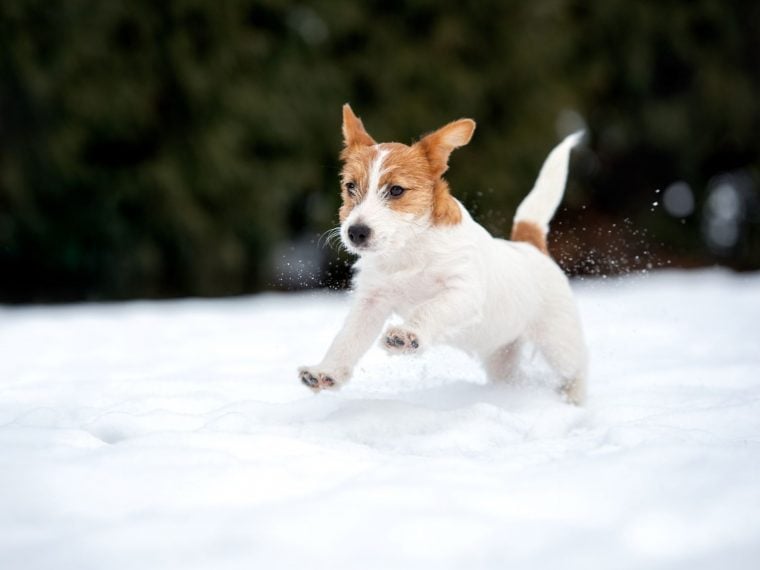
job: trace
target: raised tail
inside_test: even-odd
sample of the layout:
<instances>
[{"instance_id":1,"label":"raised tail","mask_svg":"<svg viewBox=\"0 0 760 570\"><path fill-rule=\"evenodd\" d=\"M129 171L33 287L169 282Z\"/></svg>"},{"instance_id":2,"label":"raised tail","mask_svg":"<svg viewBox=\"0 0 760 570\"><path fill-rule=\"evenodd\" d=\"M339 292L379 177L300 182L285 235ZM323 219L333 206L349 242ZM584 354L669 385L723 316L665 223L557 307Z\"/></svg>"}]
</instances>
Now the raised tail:
<instances>
[{"instance_id":1,"label":"raised tail","mask_svg":"<svg viewBox=\"0 0 760 570\"><path fill-rule=\"evenodd\" d=\"M549 227L549 223L561 201L566 183L569 158L572 149L584 136L584 131L579 131L568 136L550 152L541 169L534 187L518 206L515 216L511 236L512 240L530 243L543 252L548 254L546 238Z\"/></svg>"}]
</instances>

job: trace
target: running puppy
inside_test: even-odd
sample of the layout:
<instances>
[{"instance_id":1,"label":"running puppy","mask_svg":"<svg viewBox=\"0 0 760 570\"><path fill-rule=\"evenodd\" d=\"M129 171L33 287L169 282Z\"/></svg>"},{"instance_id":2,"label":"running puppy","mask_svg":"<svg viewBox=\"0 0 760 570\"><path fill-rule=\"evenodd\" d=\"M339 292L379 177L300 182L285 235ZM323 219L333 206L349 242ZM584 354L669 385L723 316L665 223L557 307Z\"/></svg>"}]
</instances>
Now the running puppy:
<instances>
[{"instance_id":1,"label":"running puppy","mask_svg":"<svg viewBox=\"0 0 760 570\"><path fill-rule=\"evenodd\" d=\"M470 142L476 125L470 118L453 121L410 146L399 143L376 143L347 103L343 108L342 205L339 211L341 240L349 251L360 256L355 266L354 302L343 326L320 364L299 368L300 380L314 391L337 388L349 380L357 362L379 335L392 312L403 318L403 324L385 329L380 336L381 347L393 354L419 353L435 343L451 344L481 359L490 380L508 379L514 371L523 341L533 342L563 381L563 392L569 401L580 405L585 395L587 355L575 302L566 277L548 254L546 239L548 224L561 200L565 186L570 152L583 134L577 133L566 138L548 155L533 189L517 208L510 241L493 238L451 194L444 177L451 151Z\"/></svg>"}]
</instances>

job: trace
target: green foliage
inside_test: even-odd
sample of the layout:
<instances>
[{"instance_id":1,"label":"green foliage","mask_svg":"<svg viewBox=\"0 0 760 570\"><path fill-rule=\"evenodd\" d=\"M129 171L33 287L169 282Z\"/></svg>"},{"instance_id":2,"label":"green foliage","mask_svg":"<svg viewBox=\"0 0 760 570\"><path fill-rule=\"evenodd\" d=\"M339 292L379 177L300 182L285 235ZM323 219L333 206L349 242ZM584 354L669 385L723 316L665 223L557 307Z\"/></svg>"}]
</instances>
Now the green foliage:
<instances>
[{"instance_id":1,"label":"green foliage","mask_svg":"<svg viewBox=\"0 0 760 570\"><path fill-rule=\"evenodd\" d=\"M336 223L340 105L349 100L376 139L408 141L457 117L470 116L480 123L472 144L454 154L449 178L455 192L495 234L508 234L512 210L531 185L545 154L579 114L590 124L592 150L579 157L562 220L570 225L583 220L581 207L612 219L629 217L694 259L710 260L696 215L685 224L650 212L653 191L681 178L692 184L700 204L711 176L740 168L756 178L760 152L758 6L750 1L645 2L557 0L527 2L428 0L355 2L336 0L297 4L280 0L177 1L7 0L0 4L0 299L20 301L234 294L276 286L277 247L293 240L310 241ZM746 267L760 267L759 247L728 251L728 260ZM748 225L746 240L757 240L756 226Z\"/></svg>"}]
</instances>

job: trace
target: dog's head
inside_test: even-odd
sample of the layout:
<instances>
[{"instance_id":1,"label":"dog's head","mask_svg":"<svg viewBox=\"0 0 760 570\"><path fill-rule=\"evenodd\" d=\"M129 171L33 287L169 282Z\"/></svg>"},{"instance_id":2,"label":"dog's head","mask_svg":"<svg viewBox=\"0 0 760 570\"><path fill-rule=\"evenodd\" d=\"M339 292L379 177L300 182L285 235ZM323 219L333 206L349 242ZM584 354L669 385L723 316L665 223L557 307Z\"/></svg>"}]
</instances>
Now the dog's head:
<instances>
[{"instance_id":1,"label":"dog's head","mask_svg":"<svg viewBox=\"0 0 760 570\"><path fill-rule=\"evenodd\" d=\"M378 143L367 133L361 121L346 103L343 108L343 126L344 148L341 155L344 165L341 175L342 203L339 213L341 224L341 239L349 251L362 255L369 254L392 255L404 249L414 237L431 226L458 224L461 220L461 212L458 204L449 193L448 183L441 177L447 169L449 156L454 149L469 143L475 128L475 122L469 119L457 120L429 134L410 146L399 143Z\"/></svg>"}]
</instances>

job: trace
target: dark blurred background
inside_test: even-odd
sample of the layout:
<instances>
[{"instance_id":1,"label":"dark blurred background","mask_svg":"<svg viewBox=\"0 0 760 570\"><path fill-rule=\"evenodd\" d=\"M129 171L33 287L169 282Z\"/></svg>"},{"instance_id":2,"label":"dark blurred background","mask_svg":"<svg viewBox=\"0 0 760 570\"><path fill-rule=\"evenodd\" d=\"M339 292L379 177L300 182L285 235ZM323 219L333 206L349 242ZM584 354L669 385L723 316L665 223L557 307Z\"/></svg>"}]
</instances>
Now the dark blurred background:
<instances>
[{"instance_id":1,"label":"dark blurred background","mask_svg":"<svg viewBox=\"0 0 760 570\"><path fill-rule=\"evenodd\" d=\"M562 134L586 126L589 146L575 153L566 199L553 225L552 249L567 271L577 275L645 271L656 267L722 264L741 270L760 268L760 3L755 0L532 0L317 1L4 0L0 5L0 302L25 302L228 295L271 289L343 285L348 274L346 256L319 237L337 222L341 105L348 100L376 139L407 142L453 119L472 116L480 125L471 144L453 154L449 178L454 192L491 232L508 236L515 205L531 187L543 159Z\"/></svg>"}]
</instances>

